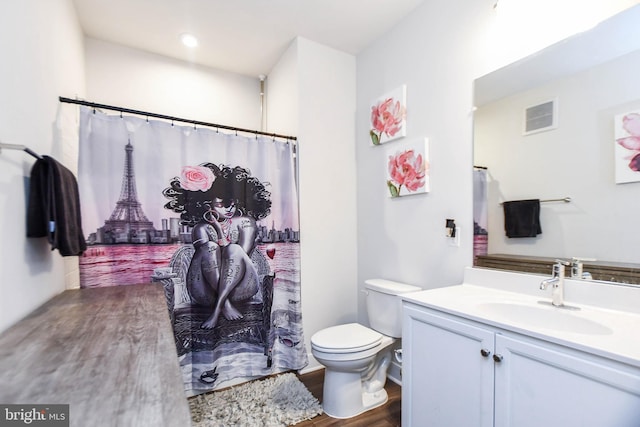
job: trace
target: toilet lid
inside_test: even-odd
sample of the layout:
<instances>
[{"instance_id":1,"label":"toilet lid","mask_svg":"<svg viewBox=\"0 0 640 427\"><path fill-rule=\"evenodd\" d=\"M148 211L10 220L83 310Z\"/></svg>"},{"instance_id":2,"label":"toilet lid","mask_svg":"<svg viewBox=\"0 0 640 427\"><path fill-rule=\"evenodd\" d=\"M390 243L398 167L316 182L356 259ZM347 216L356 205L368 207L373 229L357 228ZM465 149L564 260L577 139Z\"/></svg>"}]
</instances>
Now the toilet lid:
<instances>
[{"instance_id":1,"label":"toilet lid","mask_svg":"<svg viewBox=\"0 0 640 427\"><path fill-rule=\"evenodd\" d=\"M381 342L383 335L369 328L357 323L351 323L327 328L317 332L312 336L311 340L312 346L318 350L333 353L346 353L362 351L369 349L377 345Z\"/></svg>"}]
</instances>

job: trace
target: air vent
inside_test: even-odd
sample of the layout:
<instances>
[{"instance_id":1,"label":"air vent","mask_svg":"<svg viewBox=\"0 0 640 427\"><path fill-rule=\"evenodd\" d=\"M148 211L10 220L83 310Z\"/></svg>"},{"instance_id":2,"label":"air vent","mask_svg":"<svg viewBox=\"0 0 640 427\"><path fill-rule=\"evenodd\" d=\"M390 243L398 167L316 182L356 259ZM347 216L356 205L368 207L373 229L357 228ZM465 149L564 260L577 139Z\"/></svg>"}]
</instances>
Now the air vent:
<instances>
[{"instance_id":1,"label":"air vent","mask_svg":"<svg viewBox=\"0 0 640 427\"><path fill-rule=\"evenodd\" d=\"M524 135L540 132L553 129L557 127L557 99L555 99L532 106L526 108L524 118Z\"/></svg>"}]
</instances>

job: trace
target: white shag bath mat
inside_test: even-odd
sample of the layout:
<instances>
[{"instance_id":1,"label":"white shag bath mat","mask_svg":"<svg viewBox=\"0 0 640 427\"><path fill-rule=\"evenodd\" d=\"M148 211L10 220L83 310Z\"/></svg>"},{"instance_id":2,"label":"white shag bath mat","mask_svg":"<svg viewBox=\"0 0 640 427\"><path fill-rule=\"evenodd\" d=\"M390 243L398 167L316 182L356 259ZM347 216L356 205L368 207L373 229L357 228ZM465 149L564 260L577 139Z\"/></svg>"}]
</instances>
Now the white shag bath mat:
<instances>
[{"instance_id":1,"label":"white shag bath mat","mask_svg":"<svg viewBox=\"0 0 640 427\"><path fill-rule=\"evenodd\" d=\"M322 408L319 402L293 373L287 373L261 380L257 380L224 390L203 394L189 398L189 403L194 427L214 426L221 427L231 427L235 426L250 427L265 427L288 426L310 419L322 413Z\"/></svg>"}]
</instances>

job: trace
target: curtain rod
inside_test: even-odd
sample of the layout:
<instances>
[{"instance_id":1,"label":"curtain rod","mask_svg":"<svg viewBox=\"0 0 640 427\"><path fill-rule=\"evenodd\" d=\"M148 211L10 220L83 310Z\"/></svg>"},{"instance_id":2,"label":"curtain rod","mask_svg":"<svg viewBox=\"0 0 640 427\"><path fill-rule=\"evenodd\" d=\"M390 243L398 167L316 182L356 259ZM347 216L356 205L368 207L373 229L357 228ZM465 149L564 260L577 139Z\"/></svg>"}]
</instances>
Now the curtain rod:
<instances>
[{"instance_id":1,"label":"curtain rod","mask_svg":"<svg viewBox=\"0 0 640 427\"><path fill-rule=\"evenodd\" d=\"M68 98L60 96L59 101L61 102L74 104L91 107L97 109L102 109L144 116L180 122L226 130L243 132L276 138L280 138L288 140L297 141L297 137L293 136L270 133L259 131L205 122L148 112L109 105L90 102L82 100Z\"/></svg>"}]
</instances>

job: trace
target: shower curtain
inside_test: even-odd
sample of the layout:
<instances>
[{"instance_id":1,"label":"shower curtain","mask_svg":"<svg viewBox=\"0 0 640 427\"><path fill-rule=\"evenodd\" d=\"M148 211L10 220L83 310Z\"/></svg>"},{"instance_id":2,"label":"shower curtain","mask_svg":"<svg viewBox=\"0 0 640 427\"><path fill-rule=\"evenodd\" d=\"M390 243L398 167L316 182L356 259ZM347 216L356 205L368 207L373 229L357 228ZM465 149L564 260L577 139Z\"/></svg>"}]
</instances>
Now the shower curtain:
<instances>
[{"instance_id":1,"label":"shower curtain","mask_svg":"<svg viewBox=\"0 0 640 427\"><path fill-rule=\"evenodd\" d=\"M122 286L154 282L161 284L165 294L186 392L191 395L223 387L227 381L236 378L253 378L304 367L307 363L302 327L300 296L299 226L294 143L256 136L248 137L222 133L212 128L186 126L134 116L108 115L87 107L80 107L80 137L78 179L84 232L89 247L80 260L80 287Z\"/></svg>"},{"instance_id":2,"label":"shower curtain","mask_svg":"<svg viewBox=\"0 0 640 427\"><path fill-rule=\"evenodd\" d=\"M486 255L488 250L488 241L487 220L488 216L487 195L487 169L474 169L473 176L473 186L474 202L473 207L474 229L474 245L473 247L474 265L477 255Z\"/></svg>"}]
</instances>

